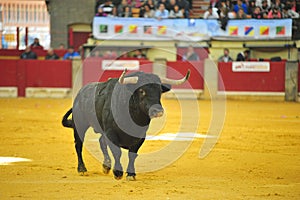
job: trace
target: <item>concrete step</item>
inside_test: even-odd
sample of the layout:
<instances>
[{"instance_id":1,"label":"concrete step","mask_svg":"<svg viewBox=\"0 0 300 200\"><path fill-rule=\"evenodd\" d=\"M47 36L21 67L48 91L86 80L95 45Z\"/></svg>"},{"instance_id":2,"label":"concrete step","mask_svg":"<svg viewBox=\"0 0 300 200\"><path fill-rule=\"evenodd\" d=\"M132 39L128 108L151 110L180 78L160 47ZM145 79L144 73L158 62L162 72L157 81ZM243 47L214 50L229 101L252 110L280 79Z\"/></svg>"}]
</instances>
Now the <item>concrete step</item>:
<instances>
[{"instance_id":1,"label":"concrete step","mask_svg":"<svg viewBox=\"0 0 300 200\"><path fill-rule=\"evenodd\" d=\"M72 96L72 92L71 88L43 88L31 87L27 87L25 91L25 95L26 97L35 98L68 98Z\"/></svg>"},{"instance_id":2,"label":"concrete step","mask_svg":"<svg viewBox=\"0 0 300 200\"><path fill-rule=\"evenodd\" d=\"M18 88L16 87L0 87L0 97L3 98L14 98L18 97Z\"/></svg>"}]
</instances>

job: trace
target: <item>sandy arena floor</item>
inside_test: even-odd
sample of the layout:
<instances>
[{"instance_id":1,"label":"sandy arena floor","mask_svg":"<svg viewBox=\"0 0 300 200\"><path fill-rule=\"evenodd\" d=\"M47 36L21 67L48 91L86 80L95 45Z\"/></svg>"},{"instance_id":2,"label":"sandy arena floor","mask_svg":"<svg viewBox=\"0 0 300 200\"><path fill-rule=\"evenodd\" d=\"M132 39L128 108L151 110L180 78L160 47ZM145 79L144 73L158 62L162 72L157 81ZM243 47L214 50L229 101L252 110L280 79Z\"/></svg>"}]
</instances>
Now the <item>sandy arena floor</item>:
<instances>
[{"instance_id":1,"label":"sandy arena floor","mask_svg":"<svg viewBox=\"0 0 300 200\"><path fill-rule=\"evenodd\" d=\"M74 148L72 131L61 126L61 118L71 105L71 99L0 99L0 157L18 157L31 159L31 162L20 162L7 165L0 165L0 200L23 199L37 200L44 199L62 199L66 200L87 199L188 199L230 199L300 199L300 103L244 101L226 101L226 115L224 127L217 144L209 155L203 159L199 159L199 151L204 139L195 139L186 151L181 147L183 143L178 142L176 151L185 152L179 159L157 171L138 173L136 182L129 182L124 178L118 181L113 178L112 174L106 175L102 173L101 164L94 156L93 147L84 149L84 159L89 172L81 177L76 171L77 161ZM179 103L174 100L164 100L163 104L167 111L167 116L162 119L164 125L159 127L160 121L155 121L149 131L152 134L163 133L190 132L207 133L212 113L209 101L198 101L200 113L200 123L196 130L189 130L189 121L193 121L195 115L185 120L184 128L180 127L181 115ZM149 140L145 142L140 151L142 157L150 152L159 152L162 147L169 145L170 141ZM195 110L195 107L185 108L185 113L189 114L189 110ZM162 161L160 157L156 157L151 164ZM143 164L147 169L148 163ZM174 156L170 152L169 157Z\"/></svg>"}]
</instances>

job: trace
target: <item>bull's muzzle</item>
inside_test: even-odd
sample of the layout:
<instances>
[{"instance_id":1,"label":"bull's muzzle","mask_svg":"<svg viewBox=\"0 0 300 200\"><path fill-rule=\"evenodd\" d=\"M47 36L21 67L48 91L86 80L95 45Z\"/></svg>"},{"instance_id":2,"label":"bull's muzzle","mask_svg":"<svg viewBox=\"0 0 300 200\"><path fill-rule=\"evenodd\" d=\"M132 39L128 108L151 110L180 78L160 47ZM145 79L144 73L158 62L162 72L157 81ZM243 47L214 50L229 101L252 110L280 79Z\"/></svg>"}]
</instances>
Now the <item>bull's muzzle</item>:
<instances>
[{"instance_id":1,"label":"bull's muzzle","mask_svg":"<svg viewBox=\"0 0 300 200\"><path fill-rule=\"evenodd\" d=\"M149 110L149 116L151 119L163 116L164 110L161 105L157 104L156 104L152 106L151 106Z\"/></svg>"}]
</instances>

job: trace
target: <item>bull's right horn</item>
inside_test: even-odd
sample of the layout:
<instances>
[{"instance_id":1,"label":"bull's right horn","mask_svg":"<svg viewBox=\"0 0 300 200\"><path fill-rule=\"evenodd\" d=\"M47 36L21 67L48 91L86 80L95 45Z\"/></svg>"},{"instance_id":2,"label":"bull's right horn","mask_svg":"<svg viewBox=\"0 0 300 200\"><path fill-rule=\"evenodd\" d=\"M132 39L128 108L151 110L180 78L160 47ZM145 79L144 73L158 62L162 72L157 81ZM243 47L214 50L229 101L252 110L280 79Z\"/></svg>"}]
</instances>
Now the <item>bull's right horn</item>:
<instances>
[{"instance_id":1,"label":"bull's right horn","mask_svg":"<svg viewBox=\"0 0 300 200\"><path fill-rule=\"evenodd\" d=\"M119 78L118 82L123 85L130 84L136 84L138 82L138 78L137 76L133 77L125 77L125 75L127 71L127 69L124 69L124 70Z\"/></svg>"},{"instance_id":2,"label":"bull's right horn","mask_svg":"<svg viewBox=\"0 0 300 200\"><path fill-rule=\"evenodd\" d=\"M190 75L190 70L188 70L188 71L184 78L177 80L166 78L164 78L160 77L160 79L163 84L178 85L182 84L189 79Z\"/></svg>"}]
</instances>

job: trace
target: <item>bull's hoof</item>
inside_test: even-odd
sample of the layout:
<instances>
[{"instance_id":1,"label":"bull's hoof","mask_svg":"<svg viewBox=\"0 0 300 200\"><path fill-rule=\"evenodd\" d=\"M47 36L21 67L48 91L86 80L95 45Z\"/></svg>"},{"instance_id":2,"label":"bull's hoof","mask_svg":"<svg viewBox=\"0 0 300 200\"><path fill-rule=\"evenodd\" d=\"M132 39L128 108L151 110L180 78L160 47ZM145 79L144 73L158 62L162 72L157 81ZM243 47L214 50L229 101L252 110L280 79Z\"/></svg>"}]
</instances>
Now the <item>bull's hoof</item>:
<instances>
[{"instance_id":1,"label":"bull's hoof","mask_svg":"<svg viewBox=\"0 0 300 200\"><path fill-rule=\"evenodd\" d=\"M104 167L102 167L103 171L104 174L108 174L110 172L111 168L103 164L102 166Z\"/></svg>"},{"instance_id":2,"label":"bull's hoof","mask_svg":"<svg viewBox=\"0 0 300 200\"><path fill-rule=\"evenodd\" d=\"M88 176L88 173L86 172L78 172L80 176Z\"/></svg>"},{"instance_id":3,"label":"bull's hoof","mask_svg":"<svg viewBox=\"0 0 300 200\"><path fill-rule=\"evenodd\" d=\"M111 168L111 160L109 159L105 159L102 165L103 171L104 174L108 174L110 172Z\"/></svg>"},{"instance_id":4,"label":"bull's hoof","mask_svg":"<svg viewBox=\"0 0 300 200\"><path fill-rule=\"evenodd\" d=\"M122 179L123 175L123 171L115 170L113 170L114 177L117 181L118 180Z\"/></svg>"},{"instance_id":5,"label":"bull's hoof","mask_svg":"<svg viewBox=\"0 0 300 200\"><path fill-rule=\"evenodd\" d=\"M135 176L131 176L127 175L126 180L129 181L136 181L136 180Z\"/></svg>"},{"instance_id":6,"label":"bull's hoof","mask_svg":"<svg viewBox=\"0 0 300 200\"><path fill-rule=\"evenodd\" d=\"M77 169L78 173L83 174L86 172L87 172L87 170L84 164L79 164Z\"/></svg>"}]
</instances>

